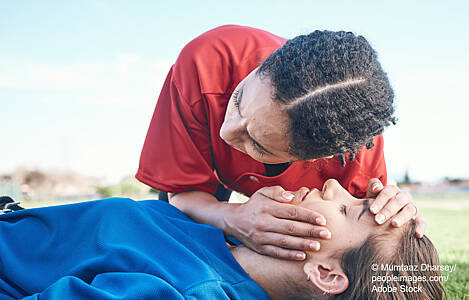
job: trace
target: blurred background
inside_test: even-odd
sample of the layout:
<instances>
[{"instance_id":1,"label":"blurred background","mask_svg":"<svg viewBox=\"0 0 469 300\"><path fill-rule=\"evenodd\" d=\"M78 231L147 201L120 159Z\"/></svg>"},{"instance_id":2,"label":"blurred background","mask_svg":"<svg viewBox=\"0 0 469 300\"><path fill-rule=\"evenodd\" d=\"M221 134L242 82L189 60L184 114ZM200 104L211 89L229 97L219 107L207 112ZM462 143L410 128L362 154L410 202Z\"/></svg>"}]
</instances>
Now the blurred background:
<instances>
[{"instance_id":1,"label":"blurred background","mask_svg":"<svg viewBox=\"0 0 469 300\"><path fill-rule=\"evenodd\" d=\"M118 194L142 195L150 190L133 179L138 166L139 155L161 86L168 70L185 44L201 33L223 24L238 24L261 28L287 38L321 29L353 31L366 37L375 48L395 90L398 124L385 132L387 166L391 182L404 183L415 193L444 197L447 193L463 199L469 191L469 163L465 156L469 147L467 116L469 109L467 82L469 75L469 20L469 5L463 1L421 1L384 3L376 1L335 1L330 3L315 1L241 1L225 3L218 1L140 1L136 2L120 1L86 0L82 1L0 1L0 170L1 192L28 200L67 201L91 199Z\"/></svg>"}]
</instances>

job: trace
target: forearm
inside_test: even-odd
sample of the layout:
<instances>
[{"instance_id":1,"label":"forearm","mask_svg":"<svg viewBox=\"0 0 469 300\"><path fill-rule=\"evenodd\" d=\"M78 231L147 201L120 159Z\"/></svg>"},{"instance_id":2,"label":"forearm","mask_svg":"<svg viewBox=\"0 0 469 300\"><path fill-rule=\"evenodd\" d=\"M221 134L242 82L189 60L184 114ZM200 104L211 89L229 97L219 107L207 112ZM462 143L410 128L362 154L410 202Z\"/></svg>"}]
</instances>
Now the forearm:
<instances>
[{"instance_id":1,"label":"forearm","mask_svg":"<svg viewBox=\"0 0 469 300\"><path fill-rule=\"evenodd\" d=\"M171 204L183 212L195 221L201 223L211 225L216 227L228 234L231 234L229 225L228 227L226 220L228 219L234 214L235 210L240 204L236 204L218 201L212 194L201 191L187 191L189 192L176 193L178 194L169 193L169 203Z\"/></svg>"}]
</instances>

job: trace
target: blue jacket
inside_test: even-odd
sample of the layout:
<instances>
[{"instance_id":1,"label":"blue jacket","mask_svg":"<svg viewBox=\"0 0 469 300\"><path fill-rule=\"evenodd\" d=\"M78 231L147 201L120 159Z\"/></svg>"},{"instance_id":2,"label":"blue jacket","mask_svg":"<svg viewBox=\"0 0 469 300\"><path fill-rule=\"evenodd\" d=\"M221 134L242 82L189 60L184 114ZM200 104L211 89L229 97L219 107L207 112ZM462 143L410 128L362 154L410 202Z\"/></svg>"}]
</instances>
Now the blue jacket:
<instances>
[{"instance_id":1,"label":"blue jacket","mask_svg":"<svg viewBox=\"0 0 469 300\"><path fill-rule=\"evenodd\" d=\"M111 198L103 200L51 207L30 209L0 215L0 299L58 299L62 300L87 299L263 299L270 299L262 288L248 276L231 254L225 242L222 231L212 226L196 223L170 204L158 200L136 201L123 198Z\"/></svg>"}]
</instances>

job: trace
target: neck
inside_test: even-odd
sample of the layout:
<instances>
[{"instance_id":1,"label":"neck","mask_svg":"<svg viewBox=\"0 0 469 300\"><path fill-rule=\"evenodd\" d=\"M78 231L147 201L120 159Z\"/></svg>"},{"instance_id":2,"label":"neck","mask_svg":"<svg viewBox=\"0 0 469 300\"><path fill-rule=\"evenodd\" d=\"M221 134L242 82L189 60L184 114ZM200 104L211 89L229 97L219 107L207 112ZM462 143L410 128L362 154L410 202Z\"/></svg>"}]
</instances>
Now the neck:
<instances>
[{"instance_id":1,"label":"neck","mask_svg":"<svg viewBox=\"0 0 469 300\"><path fill-rule=\"evenodd\" d=\"M250 277L266 291L272 300L281 299L301 299L301 291L312 287L306 280L306 276L303 270L304 261L297 262L284 260L258 254L244 246L240 246L229 249L233 256ZM310 295L305 299L311 299ZM291 283L297 283L295 285Z\"/></svg>"}]
</instances>

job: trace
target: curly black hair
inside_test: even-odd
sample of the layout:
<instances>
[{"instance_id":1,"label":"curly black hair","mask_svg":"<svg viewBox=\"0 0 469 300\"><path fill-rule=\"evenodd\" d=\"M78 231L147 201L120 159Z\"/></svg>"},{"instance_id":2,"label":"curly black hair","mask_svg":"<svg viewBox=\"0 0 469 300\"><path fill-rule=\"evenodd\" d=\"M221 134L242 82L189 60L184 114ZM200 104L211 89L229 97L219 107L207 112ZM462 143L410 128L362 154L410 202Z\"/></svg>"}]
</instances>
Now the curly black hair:
<instances>
[{"instance_id":1,"label":"curly black hair","mask_svg":"<svg viewBox=\"0 0 469 300\"><path fill-rule=\"evenodd\" d=\"M263 78L268 76L274 89L274 100L286 105L290 123L291 143L289 147L289 153L302 160L318 158L337 154L342 165L345 166L345 154L350 153L349 159L353 160L358 150L365 145L368 149L373 147L373 137L382 133L385 127L395 122L393 102L394 94L386 74L377 59L377 54L364 37L349 32L315 31L307 35L301 35L289 40L266 59L259 67L257 75Z\"/></svg>"}]
</instances>

